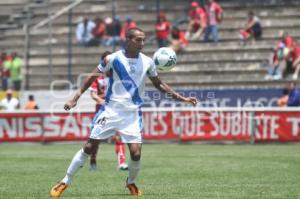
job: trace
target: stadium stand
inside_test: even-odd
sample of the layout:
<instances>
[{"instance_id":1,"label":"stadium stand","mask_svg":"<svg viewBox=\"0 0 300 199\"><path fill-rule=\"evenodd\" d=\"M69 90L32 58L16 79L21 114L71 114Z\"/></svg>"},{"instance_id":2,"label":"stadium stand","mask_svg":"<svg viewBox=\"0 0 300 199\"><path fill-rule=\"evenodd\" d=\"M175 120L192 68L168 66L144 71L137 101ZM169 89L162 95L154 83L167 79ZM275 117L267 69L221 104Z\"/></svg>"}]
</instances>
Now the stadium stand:
<instances>
[{"instance_id":1,"label":"stadium stand","mask_svg":"<svg viewBox=\"0 0 300 199\"><path fill-rule=\"evenodd\" d=\"M279 31L288 31L296 40L300 39L299 1L291 0L284 1L280 0L250 1L232 0L226 1L219 0L225 11L223 23L220 28L220 42L216 45L210 43L192 42L184 53L178 54L178 65L170 72L161 72L161 79L173 86L186 88L199 86L204 87L282 87L289 80L271 81L263 80L267 69L261 66L269 57L276 42L280 38ZM74 36L76 25L80 17L85 16L93 19L97 16L103 17L111 16L112 2L108 0L85 0L72 10L72 74L68 73L68 11L53 21L50 35L48 24L35 31L30 32L29 64L28 68L29 90L48 89L50 80L66 80L70 75L75 83L80 73L89 72L98 63L99 55L107 49L101 46L85 48L78 45ZM11 52L15 51L24 55L24 41L25 35L24 26L27 16L30 20L30 25L33 26L48 17L49 12L53 14L70 3L70 0L50 0L50 7L46 1L13 0L8 3L1 3L0 28L1 32L0 47L2 51ZM155 1L137 0L116 1L116 13L124 21L129 12L139 26L145 30L149 38L153 38L156 12L156 6ZM264 31L262 40L242 47L239 43L238 31L243 26L248 10L253 10L261 19ZM161 2L160 6L167 14L169 19L175 23L184 18L190 1L166 0ZM154 39L148 39L144 52L150 56L156 50L157 46ZM52 52L52 67L49 67L49 52ZM57 88L64 88L63 85ZM186 23L181 25L185 27ZM50 73L54 75L49 77Z\"/></svg>"}]
</instances>

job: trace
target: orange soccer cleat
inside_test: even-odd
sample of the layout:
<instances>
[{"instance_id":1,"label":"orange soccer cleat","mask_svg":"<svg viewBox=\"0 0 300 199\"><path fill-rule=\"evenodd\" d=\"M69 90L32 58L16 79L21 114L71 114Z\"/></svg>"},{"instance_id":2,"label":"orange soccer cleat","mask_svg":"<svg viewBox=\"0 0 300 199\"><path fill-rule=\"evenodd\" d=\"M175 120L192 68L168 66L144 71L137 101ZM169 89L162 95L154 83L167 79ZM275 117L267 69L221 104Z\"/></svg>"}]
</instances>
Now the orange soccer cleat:
<instances>
[{"instance_id":1,"label":"orange soccer cleat","mask_svg":"<svg viewBox=\"0 0 300 199\"><path fill-rule=\"evenodd\" d=\"M126 186L130 192L131 195L134 196L142 196L142 194L141 190L139 190L137 186L133 183L134 184L128 184L128 180L126 180Z\"/></svg>"},{"instance_id":2,"label":"orange soccer cleat","mask_svg":"<svg viewBox=\"0 0 300 199\"><path fill-rule=\"evenodd\" d=\"M59 183L52 187L51 192L50 190L50 195L53 197L60 197L61 195L68 186L68 185L62 182L59 182Z\"/></svg>"}]
</instances>

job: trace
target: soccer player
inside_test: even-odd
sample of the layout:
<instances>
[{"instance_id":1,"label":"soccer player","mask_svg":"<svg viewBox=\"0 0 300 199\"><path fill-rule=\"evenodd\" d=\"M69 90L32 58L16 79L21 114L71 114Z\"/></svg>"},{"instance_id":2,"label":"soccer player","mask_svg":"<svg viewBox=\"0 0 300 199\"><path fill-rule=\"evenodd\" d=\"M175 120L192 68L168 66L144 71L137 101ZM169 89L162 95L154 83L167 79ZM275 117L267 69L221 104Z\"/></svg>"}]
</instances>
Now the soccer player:
<instances>
[{"instance_id":1,"label":"soccer player","mask_svg":"<svg viewBox=\"0 0 300 199\"><path fill-rule=\"evenodd\" d=\"M124 50L120 50L106 57L93 71L87 78L84 83L71 100L67 101L63 109L68 110L76 106L78 100L82 94L96 78L97 73L101 72L103 73L110 72L108 91L106 95L105 103L95 117L93 121L93 125L90 136L83 148L78 151L73 158L65 176L62 180L51 189L50 194L54 197L59 197L70 184L74 175L80 167L84 165L89 155L95 152L101 140L106 139L111 136L117 131L120 133L123 143L127 143L129 148L131 159L129 163L128 177L126 181L126 185L129 190L131 195L138 196L142 195L142 193L135 183L136 178L139 172L141 163L142 135L143 130L141 106L143 102L141 97L143 93L146 75L148 76L155 87L162 92L167 93L175 99L195 105L197 104L197 99L193 97L185 97L177 93L166 84L159 79L153 60L140 52L144 46L145 34L140 28L131 28L126 33L126 44Z\"/></svg>"},{"instance_id":2,"label":"soccer player","mask_svg":"<svg viewBox=\"0 0 300 199\"><path fill-rule=\"evenodd\" d=\"M96 113L100 110L101 106L105 104L105 99L104 101L105 96L105 92L107 85L107 79L106 75L108 76L111 74L99 74L97 78L91 85L89 89L90 90L90 94L92 98L96 103ZM118 163L118 169L121 170L128 170L128 166L125 161L125 147L124 143L122 143L121 139L118 133L112 138L115 142L115 150L117 155ZM96 159L97 153L97 149L96 152L91 154L90 159L90 170L94 172L97 168L97 163ZM112 53L108 51L107 51L101 56L101 60L105 60L103 59L108 55Z\"/></svg>"}]
</instances>

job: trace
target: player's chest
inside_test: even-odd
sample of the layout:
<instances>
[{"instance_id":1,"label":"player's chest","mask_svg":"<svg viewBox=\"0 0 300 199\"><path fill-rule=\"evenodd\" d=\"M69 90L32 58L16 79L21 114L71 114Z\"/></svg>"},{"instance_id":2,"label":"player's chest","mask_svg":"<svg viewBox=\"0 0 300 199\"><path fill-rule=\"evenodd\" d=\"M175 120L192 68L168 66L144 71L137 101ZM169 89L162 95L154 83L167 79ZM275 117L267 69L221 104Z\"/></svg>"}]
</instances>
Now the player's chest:
<instances>
[{"instance_id":1,"label":"player's chest","mask_svg":"<svg viewBox=\"0 0 300 199\"><path fill-rule=\"evenodd\" d=\"M141 60L137 59L127 59L124 64L127 72L130 76L132 76L136 78L140 78L145 75L146 71L146 67L147 67Z\"/></svg>"}]
</instances>

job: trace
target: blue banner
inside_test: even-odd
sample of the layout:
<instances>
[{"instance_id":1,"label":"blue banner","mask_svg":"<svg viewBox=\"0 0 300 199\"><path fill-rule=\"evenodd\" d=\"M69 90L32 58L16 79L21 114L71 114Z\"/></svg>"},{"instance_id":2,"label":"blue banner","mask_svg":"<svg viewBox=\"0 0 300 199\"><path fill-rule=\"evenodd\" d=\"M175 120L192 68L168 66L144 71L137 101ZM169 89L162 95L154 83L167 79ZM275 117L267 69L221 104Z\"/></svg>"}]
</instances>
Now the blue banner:
<instances>
[{"instance_id":1,"label":"blue banner","mask_svg":"<svg viewBox=\"0 0 300 199\"><path fill-rule=\"evenodd\" d=\"M197 106L204 107L272 107L276 106L276 102L278 98L282 95L282 89L204 89L202 90L190 89L188 90L177 90L177 92L185 96L191 96L196 97L200 100ZM180 102L173 100L171 96L164 94L157 90L149 90L145 92L144 101L144 107L171 107L173 106L178 107L189 106L188 104Z\"/></svg>"}]
</instances>

